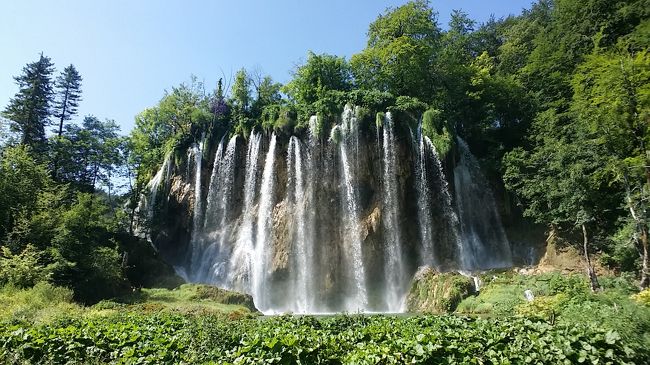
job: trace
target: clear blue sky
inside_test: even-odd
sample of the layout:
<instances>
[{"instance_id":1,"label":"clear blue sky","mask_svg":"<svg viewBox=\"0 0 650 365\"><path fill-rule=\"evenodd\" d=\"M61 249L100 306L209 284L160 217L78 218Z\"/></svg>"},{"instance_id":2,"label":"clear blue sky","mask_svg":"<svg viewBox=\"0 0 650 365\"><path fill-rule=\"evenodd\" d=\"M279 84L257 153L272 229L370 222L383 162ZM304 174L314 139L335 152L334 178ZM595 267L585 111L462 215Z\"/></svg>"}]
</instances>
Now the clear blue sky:
<instances>
[{"instance_id":1,"label":"clear blue sky","mask_svg":"<svg viewBox=\"0 0 650 365\"><path fill-rule=\"evenodd\" d=\"M36 60L41 51L55 63L58 72L72 62L83 76L83 97L76 120L80 120L83 115L92 114L102 119L114 119L126 134L132 128L134 116L143 109L156 104L165 90L188 80L192 74L206 83L206 89L212 90L218 78L224 75L228 78L240 68L257 68L282 83L290 80L290 71L303 60L308 50L348 57L364 48L368 24L387 8L404 4L407 0L322 0L253 0L211 1L100 0L50 1L21 0L0 2L0 108L4 108L17 89L12 76L19 74L26 63ZM486 1L482 0L432 0L431 5L439 12L439 22L445 27L452 9L462 9L479 22L487 20L491 13L498 17L519 13L530 6L531 0Z\"/></svg>"}]
</instances>

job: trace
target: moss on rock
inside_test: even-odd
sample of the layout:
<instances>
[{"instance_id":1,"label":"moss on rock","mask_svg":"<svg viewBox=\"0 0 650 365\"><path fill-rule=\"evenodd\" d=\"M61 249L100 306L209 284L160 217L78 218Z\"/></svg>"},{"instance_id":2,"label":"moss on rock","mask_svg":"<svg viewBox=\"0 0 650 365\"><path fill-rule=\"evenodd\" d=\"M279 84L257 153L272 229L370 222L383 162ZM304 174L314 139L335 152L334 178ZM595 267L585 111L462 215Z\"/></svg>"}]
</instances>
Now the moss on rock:
<instances>
[{"instance_id":1,"label":"moss on rock","mask_svg":"<svg viewBox=\"0 0 650 365\"><path fill-rule=\"evenodd\" d=\"M422 130L424 135L429 138L435 147L440 159L444 160L447 154L451 151L454 146L454 133L452 128L447 121L442 120L442 112L436 109L429 109L422 115Z\"/></svg>"},{"instance_id":2,"label":"moss on rock","mask_svg":"<svg viewBox=\"0 0 650 365\"><path fill-rule=\"evenodd\" d=\"M428 267L425 267L420 269L414 278L407 296L407 311L412 312L437 313L449 313L453 312L458 304L465 298L471 295L474 290L472 279L461 275L457 273L440 273Z\"/></svg>"}]
</instances>

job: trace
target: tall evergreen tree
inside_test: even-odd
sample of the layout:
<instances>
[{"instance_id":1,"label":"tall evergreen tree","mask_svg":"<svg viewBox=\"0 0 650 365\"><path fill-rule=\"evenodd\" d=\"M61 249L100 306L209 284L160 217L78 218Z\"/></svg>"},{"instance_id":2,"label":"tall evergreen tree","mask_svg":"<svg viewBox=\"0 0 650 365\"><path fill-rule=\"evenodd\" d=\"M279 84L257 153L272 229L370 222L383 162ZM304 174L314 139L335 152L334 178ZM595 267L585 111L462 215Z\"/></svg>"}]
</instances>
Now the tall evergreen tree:
<instances>
[{"instance_id":1,"label":"tall evergreen tree","mask_svg":"<svg viewBox=\"0 0 650 365\"><path fill-rule=\"evenodd\" d=\"M28 145L36 152L42 152L45 148L46 144L45 127L48 123L51 114L50 105L53 99L53 89L51 78L54 68L50 58L45 56L41 53L39 60L28 64L23 68L23 74L14 78L20 89L11 101L2 114L11 121L10 125L12 130L21 134L21 144Z\"/></svg>"},{"instance_id":2,"label":"tall evergreen tree","mask_svg":"<svg viewBox=\"0 0 650 365\"><path fill-rule=\"evenodd\" d=\"M71 64L63 70L63 72L56 78L56 99L54 105L54 115L59 121L58 137L62 136L64 121L70 120L72 116L76 114L79 101L81 100L81 84L82 78L74 66Z\"/></svg>"}]
</instances>

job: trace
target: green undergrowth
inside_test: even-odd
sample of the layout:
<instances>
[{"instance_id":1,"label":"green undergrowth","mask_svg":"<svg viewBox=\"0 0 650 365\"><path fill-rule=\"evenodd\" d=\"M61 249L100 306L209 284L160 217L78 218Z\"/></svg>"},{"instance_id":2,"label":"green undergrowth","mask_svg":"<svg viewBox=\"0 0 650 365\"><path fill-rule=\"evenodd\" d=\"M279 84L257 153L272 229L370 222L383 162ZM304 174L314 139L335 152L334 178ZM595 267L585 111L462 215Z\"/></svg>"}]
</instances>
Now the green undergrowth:
<instances>
[{"instance_id":1,"label":"green undergrowth","mask_svg":"<svg viewBox=\"0 0 650 365\"><path fill-rule=\"evenodd\" d=\"M585 275L552 273L537 275L519 275L509 272L496 274L490 273L481 276L483 284L478 294L465 299L457 306L456 313L468 315L477 315L485 317L502 317L516 315L545 321L549 323L556 323L569 325L573 323L589 323L608 330L615 330L627 341L641 343L650 349L650 308L638 302L634 293L636 289L629 278L621 277L602 277L600 281L603 288L600 292L592 293ZM529 289L535 297L532 301L528 301L523 293Z\"/></svg>"},{"instance_id":2,"label":"green undergrowth","mask_svg":"<svg viewBox=\"0 0 650 365\"><path fill-rule=\"evenodd\" d=\"M81 315L83 312L83 307L73 302L73 294L72 290L60 287L56 287L47 283L42 282L29 289L23 289L8 285L0 288L0 321L7 323L34 323L38 324L50 322L58 318Z\"/></svg>"},{"instance_id":3,"label":"green undergrowth","mask_svg":"<svg viewBox=\"0 0 650 365\"><path fill-rule=\"evenodd\" d=\"M131 294L110 300L104 300L92 306L86 307L73 302L73 292L67 288L58 287L42 282L29 289L23 289L7 286L0 288L0 321L4 323L23 324L46 324L67 318L92 318L98 316L107 316L132 312L146 313L167 312L175 312L190 315L218 315L238 318L253 315L256 311L250 296L205 285L193 284L185 284L175 289L156 288L152 289L142 289Z\"/></svg>"},{"instance_id":4,"label":"green undergrowth","mask_svg":"<svg viewBox=\"0 0 650 365\"><path fill-rule=\"evenodd\" d=\"M646 296L631 293L632 287L620 279L603 279L604 291L592 295L580 276L551 274L534 276L523 276L510 273L489 273L482 276L483 285L479 293L462 300L456 314L396 316L379 315L283 316L260 317L246 307L249 297L203 285L183 285L176 289L143 289L128 296L83 307L73 303L70 290L41 283L30 289L1 288L0 296L0 364L159 364L163 363L208 364L255 364L266 363L289 364L564 364L584 363L601 364L650 364L648 329L650 325L650 308L638 301ZM533 291L536 299L528 303L522 295L525 289ZM443 285L455 279L441 277Z\"/></svg>"},{"instance_id":5,"label":"green undergrowth","mask_svg":"<svg viewBox=\"0 0 650 365\"><path fill-rule=\"evenodd\" d=\"M184 284L174 289L157 288L147 289L142 289L126 296L97 303L91 308L105 310L117 310L121 309L147 311L166 310L189 314L227 314L233 317L246 316L256 311L251 296L218 288L212 286L197 284Z\"/></svg>"},{"instance_id":6,"label":"green undergrowth","mask_svg":"<svg viewBox=\"0 0 650 365\"><path fill-rule=\"evenodd\" d=\"M552 324L520 318L498 319L485 319L454 316L418 316L408 317L372 316L339 316L323 318L282 316L262 320L251 318L232 320L213 315L191 316L173 312L145 313L132 312L84 319L74 318L37 326L5 325L0 326L0 355L10 363L103 363L136 364L179 363L243 364L275 363L280 364L411 364L417 363L440 364L510 364L519 363L568 364L585 362L607 364L644 363L649 358L642 348L624 341L618 333L587 324L573 325Z\"/></svg>"}]
</instances>

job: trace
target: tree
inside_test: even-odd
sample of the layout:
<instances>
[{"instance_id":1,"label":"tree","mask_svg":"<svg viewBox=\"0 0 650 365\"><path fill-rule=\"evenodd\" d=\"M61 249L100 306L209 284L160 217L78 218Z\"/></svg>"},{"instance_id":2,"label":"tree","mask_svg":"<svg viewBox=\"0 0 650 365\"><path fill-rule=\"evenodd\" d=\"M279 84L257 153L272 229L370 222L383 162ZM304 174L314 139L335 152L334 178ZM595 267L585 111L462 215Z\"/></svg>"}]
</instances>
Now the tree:
<instances>
[{"instance_id":1,"label":"tree","mask_svg":"<svg viewBox=\"0 0 650 365\"><path fill-rule=\"evenodd\" d=\"M265 107L279 104L281 97L280 91L281 87L281 83L275 83L270 76L266 76L259 80L253 80L253 85L256 91L256 99L252 102L251 111L253 118L257 119L261 118Z\"/></svg>"},{"instance_id":2,"label":"tree","mask_svg":"<svg viewBox=\"0 0 650 365\"><path fill-rule=\"evenodd\" d=\"M223 81L220 77L217 84L217 88L215 89L213 97L210 104L210 110L214 116L215 120L220 120L226 118L230 111L226 102L224 92L223 85Z\"/></svg>"},{"instance_id":3,"label":"tree","mask_svg":"<svg viewBox=\"0 0 650 365\"><path fill-rule=\"evenodd\" d=\"M46 143L45 127L49 122L49 118L51 114L50 107L53 97L53 90L51 78L54 69L50 58L45 56L41 53L39 60L28 64L23 68L23 74L14 78L20 89L11 101L2 114L11 121L12 130L21 133L20 143L31 147L34 153L41 153L45 151Z\"/></svg>"},{"instance_id":4,"label":"tree","mask_svg":"<svg viewBox=\"0 0 650 365\"><path fill-rule=\"evenodd\" d=\"M251 95L251 81L245 69L242 68L236 73L230 96L230 100L232 116L232 121L236 126L235 130L240 131L250 130L250 117Z\"/></svg>"},{"instance_id":5,"label":"tree","mask_svg":"<svg viewBox=\"0 0 650 365\"><path fill-rule=\"evenodd\" d=\"M612 172L614 180L624 185L625 199L624 204L635 226L635 241L640 252L641 260L641 288L650 286L649 230L650 174L650 103L650 55L647 49L633 54L628 53L622 44L618 51L607 52L597 49L579 68L572 81L574 93L572 108L584 128L592 132L595 140L606 148L607 163L604 167Z\"/></svg>"},{"instance_id":6,"label":"tree","mask_svg":"<svg viewBox=\"0 0 650 365\"><path fill-rule=\"evenodd\" d=\"M515 192L523 200L524 216L531 217L535 222L550 226L554 229L561 228L581 232L583 237L582 250L585 258L587 273L591 283L592 290L597 290L599 286L591 260L590 253L594 245L589 232L606 228L607 214L618 197L611 189L608 182L600 171L606 155L599 144L595 143L588 133L579 127L565 114L558 114L552 109L538 115L529 138L533 147L530 151L518 147L504 156L505 173L503 177L507 188Z\"/></svg>"},{"instance_id":7,"label":"tree","mask_svg":"<svg viewBox=\"0 0 650 365\"><path fill-rule=\"evenodd\" d=\"M120 148L123 142L121 137L117 134L119 127L112 121L103 122L93 116L86 116L81 127L74 125L67 125L63 135L55 147L55 152L59 157L59 177L62 181L71 183L83 191L94 192L101 183L111 190L111 176L121 162Z\"/></svg>"},{"instance_id":8,"label":"tree","mask_svg":"<svg viewBox=\"0 0 650 365\"><path fill-rule=\"evenodd\" d=\"M436 18L437 14L432 10L427 1L417 0L396 8L390 8L369 25L367 46L362 52L353 56L350 62L356 81L362 88L386 91L398 96L412 96L427 100L432 96L432 89L435 81L431 71L431 66L440 38L440 31L437 25Z\"/></svg>"},{"instance_id":9,"label":"tree","mask_svg":"<svg viewBox=\"0 0 650 365\"><path fill-rule=\"evenodd\" d=\"M345 104L340 94L352 90L352 75L350 67L345 58L326 54L318 55L310 51L305 63L297 67L290 82L285 85L282 89L297 106L299 120L307 120L311 115L318 114L324 117L335 113Z\"/></svg>"},{"instance_id":10,"label":"tree","mask_svg":"<svg viewBox=\"0 0 650 365\"><path fill-rule=\"evenodd\" d=\"M64 121L70 120L77 112L78 103L81 99L81 83L82 79L75 67L71 64L63 70L63 72L57 77L55 86L57 90L57 93L54 108L54 115L59 121L58 137L62 136Z\"/></svg>"},{"instance_id":11,"label":"tree","mask_svg":"<svg viewBox=\"0 0 650 365\"><path fill-rule=\"evenodd\" d=\"M19 216L24 215L29 215L34 209L39 192L47 186L51 184L46 168L35 160L31 155L29 147L21 145L4 149L0 155L0 242L4 240L5 235L13 229Z\"/></svg>"}]
</instances>

